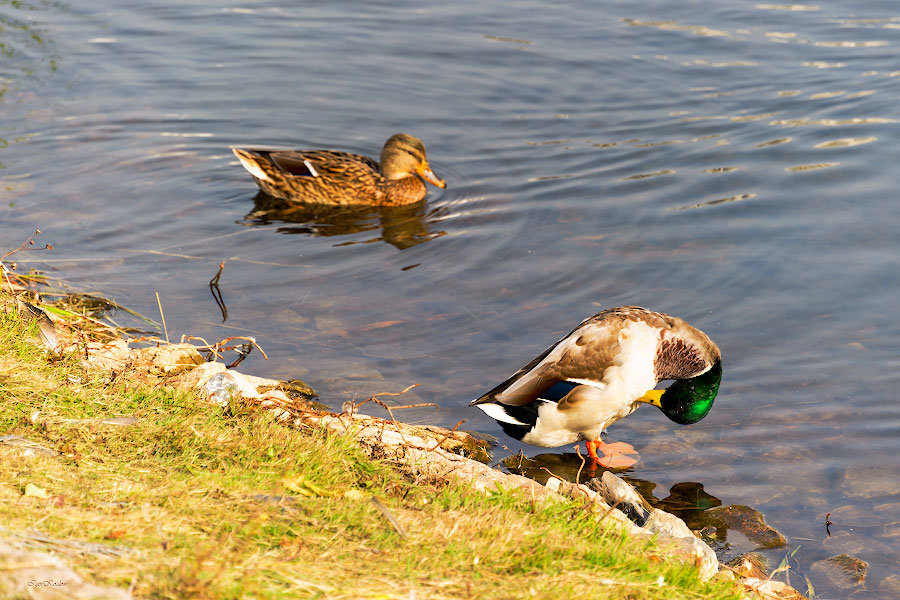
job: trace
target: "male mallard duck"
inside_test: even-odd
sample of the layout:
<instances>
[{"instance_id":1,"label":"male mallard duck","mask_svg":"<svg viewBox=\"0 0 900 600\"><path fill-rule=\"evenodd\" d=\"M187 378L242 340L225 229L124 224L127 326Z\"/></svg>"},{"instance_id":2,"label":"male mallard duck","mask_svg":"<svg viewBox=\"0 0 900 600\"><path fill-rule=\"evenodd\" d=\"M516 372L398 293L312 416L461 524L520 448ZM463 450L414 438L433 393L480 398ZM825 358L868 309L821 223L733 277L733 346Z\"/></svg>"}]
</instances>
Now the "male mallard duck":
<instances>
[{"instance_id":1,"label":"male mallard duck","mask_svg":"<svg viewBox=\"0 0 900 600\"><path fill-rule=\"evenodd\" d=\"M706 334L679 318L633 306L607 309L589 318L502 383L471 403L496 420L508 435L531 445L554 447L585 440L591 461L609 467L628 467L637 461L623 455L637 452L626 443L605 444L599 436L609 425L633 412L641 402L659 407L668 418L680 424L697 423L709 413L718 390L721 377L721 353ZM665 390L654 390L659 381L677 380ZM598 458L597 449L606 456Z\"/></svg>"},{"instance_id":2,"label":"male mallard duck","mask_svg":"<svg viewBox=\"0 0 900 600\"><path fill-rule=\"evenodd\" d=\"M341 205L351 204L394 205L412 204L425 197L427 190L420 176L434 185L443 188L447 185L432 172L426 158L425 147L419 139L406 134L395 134L384 143L379 164L365 156L330 150L274 150L233 148L234 153L246 170L252 174L260 188L271 196L295 202Z\"/></svg>"}]
</instances>

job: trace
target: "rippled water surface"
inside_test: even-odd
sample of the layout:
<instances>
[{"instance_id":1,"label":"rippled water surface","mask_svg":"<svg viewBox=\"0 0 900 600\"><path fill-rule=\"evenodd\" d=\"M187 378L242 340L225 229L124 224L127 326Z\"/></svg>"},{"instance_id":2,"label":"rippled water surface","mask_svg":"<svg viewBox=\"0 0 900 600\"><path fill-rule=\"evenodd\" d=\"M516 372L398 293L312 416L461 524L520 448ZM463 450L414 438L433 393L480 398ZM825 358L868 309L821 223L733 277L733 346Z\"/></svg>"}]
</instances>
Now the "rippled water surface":
<instances>
[{"instance_id":1,"label":"rippled water surface","mask_svg":"<svg viewBox=\"0 0 900 600\"><path fill-rule=\"evenodd\" d=\"M792 582L805 591L806 574L823 597L843 597L812 564L843 551L869 561L868 584L854 598L888 598L900 567L900 405L899 214L900 6L887 2L787 5L739 2L574 2L565 6L462 0L448 4L243 1L0 2L0 248L14 248L36 226L56 250L29 258L35 265L154 317L159 292L170 334L188 333L213 340L233 335L255 335L270 358L253 355L244 365L255 374L308 380L331 406L419 383L403 400L438 403L440 410L405 411L404 418L489 432L514 453L520 449L489 418L465 406L594 311L634 303L681 316L707 332L724 351L725 377L714 409L702 423L682 429L648 407L612 427L609 438L634 443L643 460L628 474L660 499L685 488L758 509L790 540L787 548L767 554L774 566L793 548ZM394 211L277 210L268 203L230 153L231 144L337 148L377 156L384 139L400 130L421 137L447 190L432 189L425 204ZM228 311L225 323L206 284L225 259L220 285ZM574 462L559 448L549 460L562 470ZM826 537L827 512L838 526Z\"/></svg>"}]
</instances>

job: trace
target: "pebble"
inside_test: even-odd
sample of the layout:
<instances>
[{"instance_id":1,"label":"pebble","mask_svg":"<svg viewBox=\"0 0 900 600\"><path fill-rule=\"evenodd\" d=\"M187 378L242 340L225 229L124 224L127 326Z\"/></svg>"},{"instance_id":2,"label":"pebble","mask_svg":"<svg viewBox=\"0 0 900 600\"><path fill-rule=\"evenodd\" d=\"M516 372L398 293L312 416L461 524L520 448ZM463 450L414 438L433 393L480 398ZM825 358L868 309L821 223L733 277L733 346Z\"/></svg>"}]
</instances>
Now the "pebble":
<instances>
[{"instance_id":1,"label":"pebble","mask_svg":"<svg viewBox=\"0 0 900 600\"><path fill-rule=\"evenodd\" d=\"M839 554L813 563L810 568L811 572L822 575L835 586L841 589L848 589L865 584L868 565L865 561L847 554Z\"/></svg>"},{"instance_id":2,"label":"pebble","mask_svg":"<svg viewBox=\"0 0 900 600\"><path fill-rule=\"evenodd\" d=\"M345 330L344 324L338 319L334 317L321 315L315 317L315 326L318 331L326 333L336 333Z\"/></svg>"},{"instance_id":3,"label":"pebble","mask_svg":"<svg viewBox=\"0 0 900 600\"><path fill-rule=\"evenodd\" d=\"M900 598L900 575L894 574L885 578L878 586L878 591L886 594L890 594L890 597Z\"/></svg>"},{"instance_id":4,"label":"pebble","mask_svg":"<svg viewBox=\"0 0 900 600\"><path fill-rule=\"evenodd\" d=\"M651 508L644 499L634 488L621 478L606 470L601 477L591 479L587 486L599 493L604 500L610 505L620 509L634 522L639 526L643 526L647 520Z\"/></svg>"},{"instance_id":5,"label":"pebble","mask_svg":"<svg viewBox=\"0 0 900 600\"><path fill-rule=\"evenodd\" d=\"M772 461L798 463L808 463L813 462L814 458L810 452L786 445L776 445L766 452L763 456L766 460Z\"/></svg>"},{"instance_id":6,"label":"pebble","mask_svg":"<svg viewBox=\"0 0 900 600\"><path fill-rule=\"evenodd\" d=\"M851 467L845 472L842 490L848 497L869 499L892 495L898 492L897 482L900 478L900 474L897 470L880 467Z\"/></svg>"},{"instance_id":7,"label":"pebble","mask_svg":"<svg viewBox=\"0 0 900 600\"><path fill-rule=\"evenodd\" d=\"M759 579L767 579L767 564L765 558L760 554L753 552L748 552L728 562L727 566L737 570L741 577L751 577Z\"/></svg>"},{"instance_id":8,"label":"pebble","mask_svg":"<svg viewBox=\"0 0 900 600\"><path fill-rule=\"evenodd\" d=\"M764 517L760 512L743 505L731 505L709 509L706 514L712 522L719 521L725 527L736 529L742 533L761 548L768 549L780 548L786 545L786 540L784 536L765 522Z\"/></svg>"},{"instance_id":9,"label":"pebble","mask_svg":"<svg viewBox=\"0 0 900 600\"><path fill-rule=\"evenodd\" d=\"M289 324L303 324L309 322L310 318L289 309L284 309L277 312L273 315L274 322Z\"/></svg>"}]
</instances>

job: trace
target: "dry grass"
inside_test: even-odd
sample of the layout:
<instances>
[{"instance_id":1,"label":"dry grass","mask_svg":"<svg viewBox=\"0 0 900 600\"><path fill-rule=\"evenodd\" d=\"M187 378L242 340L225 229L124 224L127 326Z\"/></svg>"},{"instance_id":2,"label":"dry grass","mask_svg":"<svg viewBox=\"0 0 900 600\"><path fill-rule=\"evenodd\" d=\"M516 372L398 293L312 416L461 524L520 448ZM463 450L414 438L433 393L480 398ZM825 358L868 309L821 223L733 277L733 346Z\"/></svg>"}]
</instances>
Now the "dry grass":
<instances>
[{"instance_id":1,"label":"dry grass","mask_svg":"<svg viewBox=\"0 0 900 600\"><path fill-rule=\"evenodd\" d=\"M264 413L237 406L226 412L172 389L109 380L106 374L86 370L75 356L49 360L13 312L0 313L0 431L24 437L60 452L55 456L23 457L21 451L0 447L0 520L13 532L39 531L57 540L96 543L123 553L113 557L57 547L84 577L99 583L132 587L136 596L151 598L566 598L585 594L597 599L739 598L732 583L698 583L694 568L667 559L645 543L629 539L589 517L574 503L551 503L535 509L530 499L516 493L477 494L448 481L415 481L395 466L367 458L350 439L283 427ZM402 527L403 536L369 499L377 496ZM102 424L102 418L132 416L138 421L128 426ZM25 495L29 483L47 497Z\"/></svg>"}]
</instances>

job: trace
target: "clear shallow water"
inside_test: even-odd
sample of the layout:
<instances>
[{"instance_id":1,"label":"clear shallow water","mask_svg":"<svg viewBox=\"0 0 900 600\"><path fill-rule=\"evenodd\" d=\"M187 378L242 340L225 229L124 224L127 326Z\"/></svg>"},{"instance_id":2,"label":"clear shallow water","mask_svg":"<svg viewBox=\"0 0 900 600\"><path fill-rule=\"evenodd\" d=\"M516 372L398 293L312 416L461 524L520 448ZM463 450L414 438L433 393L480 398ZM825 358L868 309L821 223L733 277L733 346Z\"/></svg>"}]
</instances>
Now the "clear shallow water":
<instances>
[{"instance_id":1,"label":"clear shallow water","mask_svg":"<svg viewBox=\"0 0 900 600\"><path fill-rule=\"evenodd\" d=\"M877 587L900 569L900 541L894 528L825 537L824 514L847 525L900 522L900 403L898 399L898 188L900 11L892 3L788 5L738 3L573 3L565 7L463 1L439 8L403 3L350 6L342 3L210 2L0 4L0 18L20 25L0 32L7 54L0 63L0 247L13 248L36 226L57 250L30 257L34 264L154 317L159 291L170 332L213 338L254 334L270 356L249 358L244 368L260 375L305 378L331 406L419 383L403 400L438 403L441 411L406 411L404 418L490 432L513 452L521 449L467 402L499 382L587 316L605 307L633 303L682 316L711 335L724 352L725 376L714 410L702 423L682 429L648 408L613 426L609 438L633 443L643 454L631 477L654 484L659 499L676 483L695 482L724 503L751 504L788 537L794 554L794 574L809 575L822 597L842 597L809 567L816 560L846 551L870 562L868 589L853 597L884 597ZM228 149L234 144L338 148L376 156L385 138L402 130L422 138L446 190L431 190L426 204L400 212L359 211L352 214L270 210ZM225 259L221 287L229 315L224 324L206 284Z\"/></svg>"}]
</instances>

